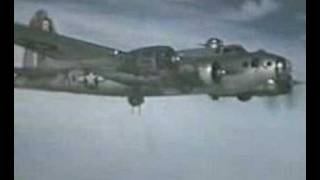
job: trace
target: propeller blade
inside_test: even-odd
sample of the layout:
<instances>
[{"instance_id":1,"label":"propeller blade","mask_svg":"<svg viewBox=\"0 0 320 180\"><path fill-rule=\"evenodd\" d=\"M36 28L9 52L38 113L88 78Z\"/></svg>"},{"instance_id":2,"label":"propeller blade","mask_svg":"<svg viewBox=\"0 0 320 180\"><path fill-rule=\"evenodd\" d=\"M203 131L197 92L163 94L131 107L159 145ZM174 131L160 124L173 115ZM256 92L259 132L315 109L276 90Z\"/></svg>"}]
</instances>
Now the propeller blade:
<instances>
[{"instance_id":1,"label":"propeller blade","mask_svg":"<svg viewBox=\"0 0 320 180\"><path fill-rule=\"evenodd\" d=\"M289 109L291 109L297 106L298 102L298 97L300 96L301 92L301 88L296 87L298 86L305 85L305 82L296 80L291 80L290 84L291 84L290 88L291 88L289 92L286 96L286 107Z\"/></svg>"},{"instance_id":2,"label":"propeller blade","mask_svg":"<svg viewBox=\"0 0 320 180\"><path fill-rule=\"evenodd\" d=\"M293 80L288 81L286 87L287 85L288 90L289 90L285 96L279 97L275 96L267 97L266 101L266 105L268 109L272 110L277 109L281 106L282 107L284 107L290 110L297 106L298 102L298 99L297 99L300 95L301 89L296 86L306 85L305 84L305 82L291 79ZM279 99L280 98L282 99Z\"/></svg>"},{"instance_id":3,"label":"propeller blade","mask_svg":"<svg viewBox=\"0 0 320 180\"><path fill-rule=\"evenodd\" d=\"M279 103L277 97L273 96L271 97L267 97L263 100L266 100L264 101L266 108L270 110L274 110L279 108Z\"/></svg>"},{"instance_id":4,"label":"propeller blade","mask_svg":"<svg viewBox=\"0 0 320 180\"><path fill-rule=\"evenodd\" d=\"M294 86L299 85L305 85L306 83L307 82L297 80L293 80L292 83Z\"/></svg>"},{"instance_id":5,"label":"propeller blade","mask_svg":"<svg viewBox=\"0 0 320 180\"><path fill-rule=\"evenodd\" d=\"M285 104L287 109L293 109L296 105L295 93L294 92L296 91L292 90L291 89L291 93L290 91L286 96L286 101L285 99L286 103Z\"/></svg>"}]
</instances>

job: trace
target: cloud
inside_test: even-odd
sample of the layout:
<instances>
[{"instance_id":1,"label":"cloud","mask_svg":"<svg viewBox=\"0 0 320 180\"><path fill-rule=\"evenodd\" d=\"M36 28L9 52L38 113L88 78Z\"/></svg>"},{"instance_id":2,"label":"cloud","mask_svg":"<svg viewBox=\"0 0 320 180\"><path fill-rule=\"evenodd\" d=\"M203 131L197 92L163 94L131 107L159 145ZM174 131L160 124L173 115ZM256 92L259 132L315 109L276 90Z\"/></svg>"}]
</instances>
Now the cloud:
<instances>
[{"instance_id":1,"label":"cloud","mask_svg":"<svg viewBox=\"0 0 320 180\"><path fill-rule=\"evenodd\" d=\"M244 2L239 9L233 9L235 8L230 9L226 12L221 15L224 19L228 20L237 21L252 21L263 17L279 9L281 5L273 0L263 0L260 2L250 0Z\"/></svg>"},{"instance_id":2,"label":"cloud","mask_svg":"<svg viewBox=\"0 0 320 180\"><path fill-rule=\"evenodd\" d=\"M15 2L14 17L15 21L27 23L34 12L39 9L46 9L51 17L56 21L57 27L60 33L69 36L99 44L127 50L131 50L142 46L155 45L169 45L176 49L193 48L209 37L218 37L224 40L226 44L234 43L242 45L250 51L254 51L258 49L263 49L286 56L298 62L302 59L300 55L305 53L305 47L301 46L304 32L301 23L299 24L296 16L298 12L292 12L293 16L289 19L273 18L274 14L269 11L259 12L258 15L250 12L254 12L258 9L271 9L272 6L265 2L255 3L250 3L246 0L236 6L228 1L228 6L222 4L219 12L224 11L228 15L232 14L250 14L251 20L262 18L264 20L254 21L248 21L248 17L244 18L239 22L223 20L221 13L209 11L210 7L213 9L219 8L207 0L199 0L204 5L208 5L207 9L198 10L195 8L169 4L159 1L152 0L146 4L142 3L144 0L126 2L122 0L117 1L113 0L106 3L94 0L89 4L78 3L72 4L70 0L65 3L61 1L55 4L48 0L41 2L34 3L29 1ZM292 55L293 49L296 49L297 55ZM284 6L277 4L276 9ZM234 7L232 12L230 7ZM293 45L293 41L298 44ZM269 18L263 18L265 16Z\"/></svg>"},{"instance_id":3,"label":"cloud","mask_svg":"<svg viewBox=\"0 0 320 180\"><path fill-rule=\"evenodd\" d=\"M300 14L296 14L298 15L296 16L298 20L303 21L305 24L306 20L306 14L304 13L298 13Z\"/></svg>"},{"instance_id":4,"label":"cloud","mask_svg":"<svg viewBox=\"0 0 320 180\"><path fill-rule=\"evenodd\" d=\"M301 38L303 41L306 41L306 33L302 35Z\"/></svg>"},{"instance_id":5,"label":"cloud","mask_svg":"<svg viewBox=\"0 0 320 180\"><path fill-rule=\"evenodd\" d=\"M296 15L296 19L300 25L301 24L303 27L304 25L303 31L300 33L303 35L300 35L300 40L304 41L305 43L306 39L306 32L305 28L306 22L306 14L304 13L299 13Z\"/></svg>"}]
</instances>

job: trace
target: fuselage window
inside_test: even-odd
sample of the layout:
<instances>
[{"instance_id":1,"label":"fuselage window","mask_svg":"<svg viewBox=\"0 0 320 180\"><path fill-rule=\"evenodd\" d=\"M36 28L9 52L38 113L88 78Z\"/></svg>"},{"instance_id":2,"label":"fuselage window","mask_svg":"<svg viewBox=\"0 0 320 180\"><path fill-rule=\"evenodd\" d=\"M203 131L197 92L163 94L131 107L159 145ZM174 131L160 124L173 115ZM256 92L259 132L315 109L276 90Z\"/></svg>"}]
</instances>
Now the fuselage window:
<instances>
[{"instance_id":1,"label":"fuselage window","mask_svg":"<svg viewBox=\"0 0 320 180\"><path fill-rule=\"evenodd\" d=\"M264 69L265 68L269 68L273 66L274 65L273 61L269 60L268 61L264 61L263 64Z\"/></svg>"},{"instance_id":2,"label":"fuselage window","mask_svg":"<svg viewBox=\"0 0 320 180\"><path fill-rule=\"evenodd\" d=\"M265 64L269 67L270 67L274 64L270 61L269 61Z\"/></svg>"},{"instance_id":3,"label":"fuselage window","mask_svg":"<svg viewBox=\"0 0 320 180\"><path fill-rule=\"evenodd\" d=\"M48 20L44 20L42 23L42 30L45 31L49 32L50 30L50 22Z\"/></svg>"},{"instance_id":4,"label":"fuselage window","mask_svg":"<svg viewBox=\"0 0 320 180\"><path fill-rule=\"evenodd\" d=\"M230 53L232 50L229 48L224 48L223 51L225 53Z\"/></svg>"},{"instance_id":5,"label":"fuselage window","mask_svg":"<svg viewBox=\"0 0 320 180\"><path fill-rule=\"evenodd\" d=\"M245 62L244 61L242 65L244 68L248 68L249 67L249 63L246 61Z\"/></svg>"},{"instance_id":6,"label":"fuselage window","mask_svg":"<svg viewBox=\"0 0 320 180\"><path fill-rule=\"evenodd\" d=\"M156 56L156 62L158 71L159 70L167 68L170 64L171 63L171 59L172 59L169 53L165 52L163 52L161 53Z\"/></svg>"},{"instance_id":7,"label":"fuselage window","mask_svg":"<svg viewBox=\"0 0 320 180\"><path fill-rule=\"evenodd\" d=\"M259 59L257 58L253 58L252 63L251 61L251 66L255 68L259 67Z\"/></svg>"}]
</instances>

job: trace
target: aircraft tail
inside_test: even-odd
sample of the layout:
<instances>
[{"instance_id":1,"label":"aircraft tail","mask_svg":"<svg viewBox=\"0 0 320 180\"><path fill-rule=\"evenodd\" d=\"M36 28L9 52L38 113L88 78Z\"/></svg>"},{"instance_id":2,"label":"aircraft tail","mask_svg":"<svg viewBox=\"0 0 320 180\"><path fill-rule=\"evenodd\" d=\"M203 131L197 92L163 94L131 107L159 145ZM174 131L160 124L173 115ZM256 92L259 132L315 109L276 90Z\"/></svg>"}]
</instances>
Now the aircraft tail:
<instances>
[{"instance_id":1,"label":"aircraft tail","mask_svg":"<svg viewBox=\"0 0 320 180\"><path fill-rule=\"evenodd\" d=\"M43 10L40 10L36 12L32 18L29 23L30 28L37 29L37 30L46 31L52 33L56 33L55 25L54 24L51 18L49 17L47 12ZM31 68L37 68L39 64L40 63L48 58L43 54L34 52L30 49L25 49L24 55L23 58L23 67L26 68L30 69Z\"/></svg>"}]
</instances>

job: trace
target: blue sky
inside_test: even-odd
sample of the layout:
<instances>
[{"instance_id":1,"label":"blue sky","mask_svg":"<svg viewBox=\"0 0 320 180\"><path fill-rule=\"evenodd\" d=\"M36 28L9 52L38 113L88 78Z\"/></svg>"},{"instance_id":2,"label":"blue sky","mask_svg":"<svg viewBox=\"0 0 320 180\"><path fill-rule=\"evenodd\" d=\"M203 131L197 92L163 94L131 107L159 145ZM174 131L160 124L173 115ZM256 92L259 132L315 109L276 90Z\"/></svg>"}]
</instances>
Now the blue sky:
<instances>
[{"instance_id":1,"label":"blue sky","mask_svg":"<svg viewBox=\"0 0 320 180\"><path fill-rule=\"evenodd\" d=\"M132 115L126 99L19 90L15 90L14 105L15 127L15 175L17 179L125 179L231 179L263 179L289 179L298 180L305 179L305 89L301 86L297 91L297 105L290 110L283 105L285 98L278 98L279 105L271 109L265 107L264 99L254 99L248 103L241 103L234 99L224 99L215 103L205 96L167 98L149 98L144 106L142 116ZM46 9L55 21L59 32L64 34L100 44L128 50L142 46L160 44L169 45L177 49L195 47L201 42L212 36L220 37L228 43L240 43L250 50L265 49L285 56L292 60L295 67L295 75L301 79L305 79L305 66L306 62L305 51L305 1L247 0L197 0L139 0L133 1L117 0L77 0L52 1L48 0L15 0L14 21L26 23L37 9ZM15 66L21 63L21 49L15 47Z\"/></svg>"}]
</instances>

